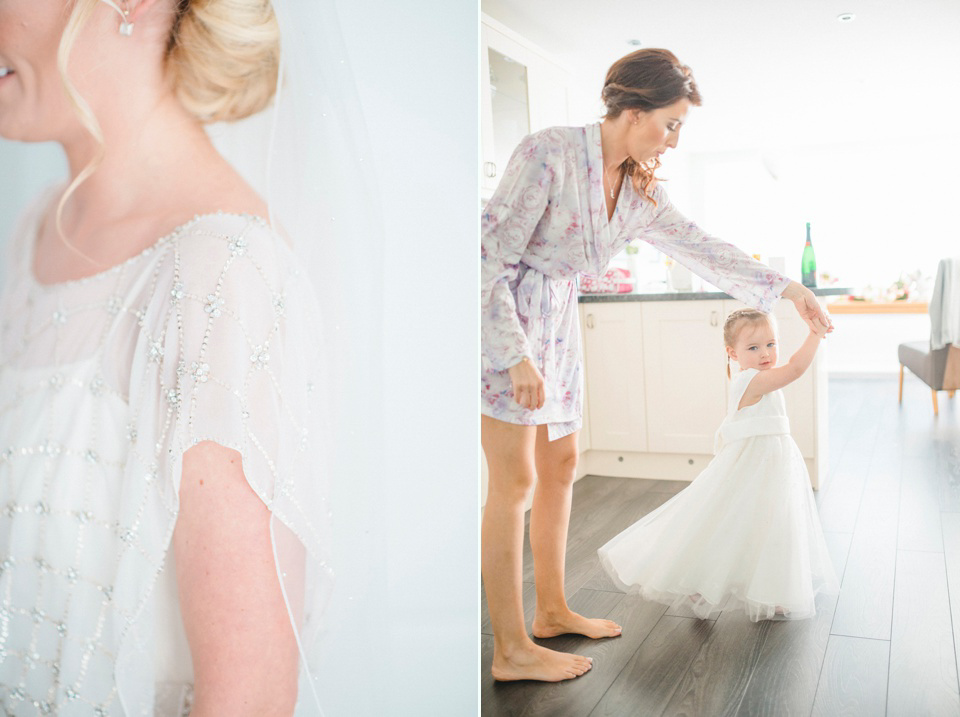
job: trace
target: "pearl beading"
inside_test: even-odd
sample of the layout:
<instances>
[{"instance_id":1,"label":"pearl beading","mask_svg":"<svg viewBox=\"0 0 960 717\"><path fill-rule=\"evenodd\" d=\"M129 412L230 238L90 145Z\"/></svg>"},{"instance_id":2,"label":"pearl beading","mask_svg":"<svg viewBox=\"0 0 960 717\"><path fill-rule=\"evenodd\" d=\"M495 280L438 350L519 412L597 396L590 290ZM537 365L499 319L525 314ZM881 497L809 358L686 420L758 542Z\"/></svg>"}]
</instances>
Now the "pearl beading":
<instances>
[{"instance_id":1,"label":"pearl beading","mask_svg":"<svg viewBox=\"0 0 960 717\"><path fill-rule=\"evenodd\" d=\"M329 577L323 536L330 514L324 495L312 500L306 470L317 457L310 452L308 423L316 418L305 398L315 387L318 346L309 346L307 362L291 363L290 350L281 337L294 328L304 341L314 328L304 323L312 296L292 262L277 262L276 246L282 242L256 217L219 214L198 216L134 258L94 276L50 286L35 283L27 266L19 281L10 282L0 307L3 354L0 363L0 656L0 704L12 711L31 703L38 714L54 713L68 702L84 704L94 714L119 714L118 685L103 681L133 643L125 638L135 631L141 641L151 626L143 619L164 561L177 514L170 470L185 449L207 439L238 451L255 470L248 478L256 493L306 546L320 572ZM207 386L235 402L231 413L238 429L211 422L205 411ZM156 700L179 704L156 714L189 714L190 684L157 685ZM280 413L270 420L290 436L288 451L264 425L262 396L266 390L279 398ZM223 247L221 270L211 274L212 263L198 261L194 245ZM50 674L45 688L37 690L38 669ZM277 373L275 344L282 347L283 373ZM65 534L66 551L49 547ZM34 555L17 553L21 541ZM67 432L82 426L82 440ZM131 574L139 575L131 598ZM91 561L92 551L109 561ZM236 357L224 364L224 352Z\"/></svg>"}]
</instances>

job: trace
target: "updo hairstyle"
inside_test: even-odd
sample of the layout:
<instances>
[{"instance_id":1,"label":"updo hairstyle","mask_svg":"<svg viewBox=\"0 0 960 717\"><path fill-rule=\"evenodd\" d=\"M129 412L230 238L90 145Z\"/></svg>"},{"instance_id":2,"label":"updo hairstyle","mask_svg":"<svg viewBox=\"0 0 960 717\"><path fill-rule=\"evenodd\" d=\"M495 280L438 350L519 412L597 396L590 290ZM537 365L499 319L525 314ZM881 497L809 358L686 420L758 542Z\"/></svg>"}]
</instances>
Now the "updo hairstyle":
<instances>
[{"instance_id":1,"label":"updo hairstyle","mask_svg":"<svg viewBox=\"0 0 960 717\"><path fill-rule=\"evenodd\" d=\"M601 95L606 109L605 119L616 119L624 110L637 109L647 112L671 105L685 97L695 106L701 105L702 101L690 68L682 64L674 54L664 49L643 48L620 58L608 69ZM651 193L658 181L653 172L661 166L658 158L641 163L629 158L623 163L626 174L632 178L636 190L654 202Z\"/></svg>"},{"instance_id":2,"label":"updo hairstyle","mask_svg":"<svg viewBox=\"0 0 960 717\"><path fill-rule=\"evenodd\" d=\"M189 112L203 122L230 121L242 119L257 113L268 105L277 88L280 47L279 29L270 0L176 0L175 16L167 46L166 71L179 100Z\"/></svg>"},{"instance_id":3,"label":"updo hairstyle","mask_svg":"<svg viewBox=\"0 0 960 717\"><path fill-rule=\"evenodd\" d=\"M735 310L729 314L725 321L723 328L723 338L725 347L733 347L741 331L748 325L756 325L764 322L772 324L772 317L764 312L754 309L746 308ZM731 376L729 354L727 357L727 372L728 378Z\"/></svg>"}]
</instances>

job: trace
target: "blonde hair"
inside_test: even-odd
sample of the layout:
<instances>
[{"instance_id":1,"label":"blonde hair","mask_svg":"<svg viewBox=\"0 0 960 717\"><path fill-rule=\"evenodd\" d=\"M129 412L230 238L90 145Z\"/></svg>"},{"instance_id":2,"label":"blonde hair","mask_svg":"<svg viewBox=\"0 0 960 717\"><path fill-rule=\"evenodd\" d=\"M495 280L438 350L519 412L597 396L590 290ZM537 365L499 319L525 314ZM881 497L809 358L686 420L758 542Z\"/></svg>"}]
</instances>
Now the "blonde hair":
<instances>
[{"instance_id":1,"label":"blonde hair","mask_svg":"<svg viewBox=\"0 0 960 717\"><path fill-rule=\"evenodd\" d=\"M257 113L268 105L276 91L280 56L280 37L278 24L270 0L176 0L176 14L167 45L166 71L178 98L186 109L202 122L231 121L242 119Z\"/></svg>"},{"instance_id":2,"label":"blonde hair","mask_svg":"<svg viewBox=\"0 0 960 717\"><path fill-rule=\"evenodd\" d=\"M773 325L771 316L759 310L746 308L748 309L737 309L730 313L726 319L723 328L723 338L725 347L733 347L734 344L743 328L748 324L754 325L764 321ZM727 373L729 379L731 377L729 353L727 356Z\"/></svg>"},{"instance_id":3,"label":"blonde hair","mask_svg":"<svg viewBox=\"0 0 960 717\"><path fill-rule=\"evenodd\" d=\"M280 57L280 37L279 28L270 0L173 0L175 13L166 48L165 65L167 77L179 101L195 118L204 123L240 120L257 113L268 105L276 92ZM90 106L79 93L67 73L69 56L80 32L101 0L75 0L58 47L57 61L64 89L82 125L97 141L97 153L65 190L56 207L56 226L58 234L69 247L93 263L97 263L68 243L62 228L62 212L68 197L102 164L105 146L102 130Z\"/></svg>"}]
</instances>

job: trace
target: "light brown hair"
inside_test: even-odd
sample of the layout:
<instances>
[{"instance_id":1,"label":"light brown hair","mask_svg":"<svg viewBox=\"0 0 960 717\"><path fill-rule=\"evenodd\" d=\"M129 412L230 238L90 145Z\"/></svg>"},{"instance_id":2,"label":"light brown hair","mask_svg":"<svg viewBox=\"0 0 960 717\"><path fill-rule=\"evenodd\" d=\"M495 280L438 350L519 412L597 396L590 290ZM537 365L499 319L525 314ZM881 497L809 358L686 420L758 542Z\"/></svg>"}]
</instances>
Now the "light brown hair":
<instances>
[{"instance_id":1,"label":"light brown hair","mask_svg":"<svg viewBox=\"0 0 960 717\"><path fill-rule=\"evenodd\" d=\"M723 338L725 347L733 347L740 333L747 324L754 325L764 322L772 323L771 317L767 314L758 310L746 308L747 309L737 309L730 313L726 319L723 328ZM727 373L729 379L731 377L729 353L727 356Z\"/></svg>"},{"instance_id":2,"label":"light brown hair","mask_svg":"<svg viewBox=\"0 0 960 717\"><path fill-rule=\"evenodd\" d=\"M606 76L601 96L606 108L605 119L616 119L624 110L637 109L647 112L671 105L685 97L695 106L701 105L702 99L690 68L682 64L674 54L664 49L644 48L622 57L611 66ZM624 164L625 174L630 176L637 191L652 201L652 191L656 185L655 171L660 165L658 157L641 164L629 157Z\"/></svg>"}]
</instances>

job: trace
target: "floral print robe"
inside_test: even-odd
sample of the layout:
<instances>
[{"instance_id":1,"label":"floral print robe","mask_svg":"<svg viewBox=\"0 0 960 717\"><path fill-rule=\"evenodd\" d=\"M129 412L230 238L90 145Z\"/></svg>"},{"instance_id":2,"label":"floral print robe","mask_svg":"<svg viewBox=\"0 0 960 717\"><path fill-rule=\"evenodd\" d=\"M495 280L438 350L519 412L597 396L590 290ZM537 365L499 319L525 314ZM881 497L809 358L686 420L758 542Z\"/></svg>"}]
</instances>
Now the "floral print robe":
<instances>
[{"instance_id":1,"label":"floral print robe","mask_svg":"<svg viewBox=\"0 0 960 717\"><path fill-rule=\"evenodd\" d=\"M600 123L583 127L546 129L527 136L515 150L494 195L483 209L481 224L481 413L501 420L522 425L548 424L550 441L573 432L581 427L583 380L577 304L577 279L580 274L602 275L610 260L631 240L642 239L736 299L767 313L791 280L756 261L736 247L706 233L674 208L660 184L651 192L656 204L636 192L631 181L624 181L612 218L608 221L603 186ZM545 379L545 404L539 410L528 410L515 402L508 370L525 356L536 365Z\"/></svg>"}]
</instances>

